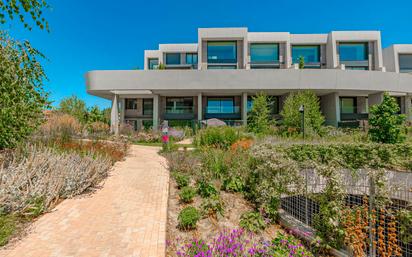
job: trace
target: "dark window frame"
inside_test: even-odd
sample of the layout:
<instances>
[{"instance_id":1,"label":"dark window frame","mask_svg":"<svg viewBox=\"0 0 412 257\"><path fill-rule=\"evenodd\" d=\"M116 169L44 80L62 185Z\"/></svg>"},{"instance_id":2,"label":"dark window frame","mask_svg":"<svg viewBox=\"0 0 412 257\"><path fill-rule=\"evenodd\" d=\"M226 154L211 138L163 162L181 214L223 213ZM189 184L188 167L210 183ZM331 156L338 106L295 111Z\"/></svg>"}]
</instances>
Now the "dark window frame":
<instances>
[{"instance_id":1,"label":"dark window frame","mask_svg":"<svg viewBox=\"0 0 412 257\"><path fill-rule=\"evenodd\" d=\"M206 101L206 110L209 106L209 100L212 99L219 99L220 103L220 108L222 107L221 103L223 99L231 99L233 103L232 107L233 107L234 112L232 113L236 113L236 104L235 97L233 96L207 96ZM216 114L225 114L221 112L217 113L213 113Z\"/></svg>"},{"instance_id":2,"label":"dark window frame","mask_svg":"<svg viewBox=\"0 0 412 257\"><path fill-rule=\"evenodd\" d=\"M339 58L341 62L361 61L368 61L369 57L369 42L339 42ZM363 45L365 46L364 53L364 60L342 60L341 56L342 56L340 47L343 45Z\"/></svg>"},{"instance_id":3,"label":"dark window frame","mask_svg":"<svg viewBox=\"0 0 412 257\"><path fill-rule=\"evenodd\" d=\"M154 70L158 68L151 67L151 61L152 61L156 60L157 62L156 66L157 65L158 67L159 63L159 58L148 58L148 69L150 70Z\"/></svg>"},{"instance_id":4,"label":"dark window frame","mask_svg":"<svg viewBox=\"0 0 412 257\"><path fill-rule=\"evenodd\" d=\"M317 44L312 45L308 44L302 45L295 44L297 45L291 45L291 51L292 59L292 63L295 64L299 63L298 59L294 60L293 55L293 48L296 47L316 47L318 51L318 61L314 62L307 62L308 64L315 63L319 63L320 66L321 62L321 45L315 45ZM306 64L306 59L305 62Z\"/></svg>"},{"instance_id":5,"label":"dark window frame","mask_svg":"<svg viewBox=\"0 0 412 257\"><path fill-rule=\"evenodd\" d=\"M166 109L167 110L168 106L169 108L168 103L172 102L169 100L174 99L190 99L191 101L191 106L182 105L185 107L188 107L192 109L187 113L192 113L194 109L194 97L189 97L191 96L185 97L177 97L169 96L171 97L166 97L165 101ZM185 102L185 100L182 101Z\"/></svg>"},{"instance_id":6,"label":"dark window frame","mask_svg":"<svg viewBox=\"0 0 412 257\"><path fill-rule=\"evenodd\" d=\"M143 98L142 105L142 114L145 115L153 115L153 108L154 110L153 106L154 100L151 98ZM145 102L147 102L147 101L151 102L151 109L149 109L149 110L145 108ZM145 113L148 111L149 111L149 113Z\"/></svg>"},{"instance_id":7,"label":"dark window frame","mask_svg":"<svg viewBox=\"0 0 412 257\"><path fill-rule=\"evenodd\" d=\"M126 98L125 101L125 110L136 110L137 108L137 99L135 98ZM135 102L131 104L130 103L130 102Z\"/></svg>"},{"instance_id":8,"label":"dark window frame","mask_svg":"<svg viewBox=\"0 0 412 257\"><path fill-rule=\"evenodd\" d=\"M181 65L181 53L177 53L172 52L168 53L165 53L165 65ZM169 63L168 60L168 56L171 56L172 55L180 57L177 59L179 60L178 63Z\"/></svg>"},{"instance_id":9,"label":"dark window frame","mask_svg":"<svg viewBox=\"0 0 412 257\"><path fill-rule=\"evenodd\" d=\"M249 61L253 64L254 62L255 64L262 63L274 63L279 62L280 53L279 55L280 49L280 44L276 42L257 42L253 43L250 43L249 46L249 51L251 60ZM253 61L252 58L252 46L256 46L257 45L276 45L277 53L277 59L269 62L263 61Z\"/></svg>"},{"instance_id":10,"label":"dark window frame","mask_svg":"<svg viewBox=\"0 0 412 257\"><path fill-rule=\"evenodd\" d=\"M398 53L398 58L399 72L402 73L412 73L412 66L410 67L402 68L401 65L401 56L407 56L411 58L412 58L412 53Z\"/></svg>"},{"instance_id":11,"label":"dark window frame","mask_svg":"<svg viewBox=\"0 0 412 257\"><path fill-rule=\"evenodd\" d=\"M235 40L221 40L223 41L217 40L219 41L207 41L206 50L207 63L212 65L214 64L218 65L224 63L233 64L237 64L238 62L238 52L237 41ZM209 44L211 43L234 43L235 56L234 63L232 60L226 59L221 62L218 59L216 62L211 59L209 59Z\"/></svg>"},{"instance_id":12,"label":"dark window frame","mask_svg":"<svg viewBox=\"0 0 412 257\"><path fill-rule=\"evenodd\" d=\"M339 97L339 101L340 113L343 114L356 114L358 113L357 98L358 97L343 96L341 97ZM343 112L342 103L342 99L352 99L353 101L353 113L351 113Z\"/></svg>"}]
</instances>

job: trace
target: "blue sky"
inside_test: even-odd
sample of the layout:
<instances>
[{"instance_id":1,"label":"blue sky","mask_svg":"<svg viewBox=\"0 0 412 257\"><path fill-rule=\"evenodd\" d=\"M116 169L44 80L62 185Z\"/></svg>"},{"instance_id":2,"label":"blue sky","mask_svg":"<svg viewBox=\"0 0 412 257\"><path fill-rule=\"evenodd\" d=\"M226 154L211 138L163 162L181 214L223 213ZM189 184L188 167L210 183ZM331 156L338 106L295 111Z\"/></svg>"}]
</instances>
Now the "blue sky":
<instances>
[{"instance_id":1,"label":"blue sky","mask_svg":"<svg viewBox=\"0 0 412 257\"><path fill-rule=\"evenodd\" d=\"M335 1L331 0L305 1L298 0L292 1L272 1L211 0L206 1L182 0L175 1L157 0L153 1L121 0L48 0L53 9L45 13L51 28L50 33L35 29L31 32L24 30L20 24L7 25L2 27L10 30L12 35L18 39L29 39L33 45L45 54L49 60L43 62L49 79L46 83L46 89L51 93L50 98L57 104L62 98L72 95L76 95L85 100L88 106L96 104L102 107L110 106L109 101L88 95L85 89L84 75L88 70L109 69L132 69L136 67L143 68L143 55L145 49L157 49L158 43L192 43L197 41L197 27L235 27L244 26L255 32L268 31L289 31L293 33L326 33L332 30L381 30L383 47L396 43L412 43L412 0L401 0L385 1L377 0L357 0Z\"/></svg>"}]
</instances>

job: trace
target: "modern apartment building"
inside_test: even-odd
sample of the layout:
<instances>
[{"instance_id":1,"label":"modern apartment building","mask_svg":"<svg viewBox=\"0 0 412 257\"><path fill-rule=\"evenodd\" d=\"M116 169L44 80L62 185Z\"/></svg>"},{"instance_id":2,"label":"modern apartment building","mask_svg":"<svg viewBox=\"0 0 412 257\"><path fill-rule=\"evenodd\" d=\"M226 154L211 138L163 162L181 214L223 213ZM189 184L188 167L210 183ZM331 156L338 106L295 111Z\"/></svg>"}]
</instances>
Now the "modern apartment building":
<instances>
[{"instance_id":1,"label":"modern apartment building","mask_svg":"<svg viewBox=\"0 0 412 257\"><path fill-rule=\"evenodd\" d=\"M368 119L368 108L372 105L380 102L385 91L396 97L403 113L411 120L412 74L412 45L393 45L383 50L381 44L381 35L379 31L333 31L328 34L291 34L287 32L249 32L247 28L199 28L198 33L198 42L191 44L160 44L158 50L145 50L144 70L111 70L91 71L86 74L87 93L112 100L112 130L117 133L120 123L129 123L136 129L145 126L153 126L156 130L163 119L175 123L199 121L211 118L217 118L236 124L246 124L248 112L252 105L252 96L261 91L266 92L272 98L271 111L274 118L278 118L284 101L290 92L308 89L313 91L320 97L321 109L328 125L342 126ZM304 59L304 69L299 69L300 58Z\"/></svg>"}]
</instances>

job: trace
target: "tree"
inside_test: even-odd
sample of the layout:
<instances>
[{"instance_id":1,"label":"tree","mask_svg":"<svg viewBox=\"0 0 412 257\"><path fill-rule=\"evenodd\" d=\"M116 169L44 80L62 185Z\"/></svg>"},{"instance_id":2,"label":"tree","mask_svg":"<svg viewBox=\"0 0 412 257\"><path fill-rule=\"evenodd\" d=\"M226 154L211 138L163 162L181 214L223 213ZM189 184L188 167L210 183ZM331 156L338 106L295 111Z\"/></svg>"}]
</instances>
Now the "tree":
<instances>
[{"instance_id":1,"label":"tree","mask_svg":"<svg viewBox=\"0 0 412 257\"><path fill-rule=\"evenodd\" d=\"M44 28L49 32L49 27L48 23L43 16L43 10L49 8L49 6L45 0L0 0L0 23L4 24L8 21L13 20L16 15L23 24L26 29L32 30L32 27L26 19L28 17L34 22L36 26L43 30Z\"/></svg>"},{"instance_id":2,"label":"tree","mask_svg":"<svg viewBox=\"0 0 412 257\"><path fill-rule=\"evenodd\" d=\"M32 133L40 125L43 115L43 110L48 106L47 95L43 88L43 80L47 78L43 69L38 60L45 57L41 53L32 47L28 41L21 42L13 40L4 32L0 32L0 149L13 147Z\"/></svg>"},{"instance_id":3,"label":"tree","mask_svg":"<svg viewBox=\"0 0 412 257\"><path fill-rule=\"evenodd\" d=\"M106 116L106 111L105 109L101 110L100 109L97 105L95 105L88 110L88 113L87 117L88 117L87 121L88 123L95 122L99 122L108 123L108 120Z\"/></svg>"},{"instance_id":4,"label":"tree","mask_svg":"<svg viewBox=\"0 0 412 257\"><path fill-rule=\"evenodd\" d=\"M159 70L165 70L166 68L166 67L163 63L159 63L158 67L156 68Z\"/></svg>"},{"instance_id":5,"label":"tree","mask_svg":"<svg viewBox=\"0 0 412 257\"><path fill-rule=\"evenodd\" d=\"M85 102L76 96L74 95L72 96L64 99L60 102L58 110L63 113L69 114L73 116L78 119L82 124L87 123L88 115L88 113Z\"/></svg>"},{"instance_id":6,"label":"tree","mask_svg":"<svg viewBox=\"0 0 412 257\"><path fill-rule=\"evenodd\" d=\"M318 97L311 91L307 90L306 91L302 91L291 93L284 102L284 106L281 112L281 116L283 117L283 123L287 126L295 129L300 131L302 122L302 115L299 110L300 106L304 104L304 119L305 133L311 134L312 133L319 134L321 127L325 120L320 110L320 106Z\"/></svg>"},{"instance_id":7,"label":"tree","mask_svg":"<svg viewBox=\"0 0 412 257\"><path fill-rule=\"evenodd\" d=\"M268 98L267 96L263 91L252 98L253 99L253 103L252 108L248 116L248 130L257 134L260 134L265 133L268 131L270 124L270 112Z\"/></svg>"},{"instance_id":8,"label":"tree","mask_svg":"<svg viewBox=\"0 0 412 257\"><path fill-rule=\"evenodd\" d=\"M368 133L371 140L375 142L386 143L391 143L391 144L405 141L405 136L402 129L406 118L405 115L399 114L400 109L395 99L387 94L389 93L384 93L383 100L381 104L373 105L370 110L370 114L369 121L370 128Z\"/></svg>"},{"instance_id":9,"label":"tree","mask_svg":"<svg viewBox=\"0 0 412 257\"><path fill-rule=\"evenodd\" d=\"M299 69L304 69L305 65L305 60L303 56L299 56L299 60L298 58L299 62Z\"/></svg>"}]
</instances>

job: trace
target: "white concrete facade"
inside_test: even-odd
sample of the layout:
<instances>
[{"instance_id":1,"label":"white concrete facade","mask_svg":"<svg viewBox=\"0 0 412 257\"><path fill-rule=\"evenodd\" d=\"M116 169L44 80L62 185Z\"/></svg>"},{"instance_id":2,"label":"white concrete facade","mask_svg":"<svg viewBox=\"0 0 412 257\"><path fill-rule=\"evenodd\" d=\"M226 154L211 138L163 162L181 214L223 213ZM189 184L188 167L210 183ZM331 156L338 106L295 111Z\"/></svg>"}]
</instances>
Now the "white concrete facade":
<instances>
[{"instance_id":1,"label":"white concrete facade","mask_svg":"<svg viewBox=\"0 0 412 257\"><path fill-rule=\"evenodd\" d=\"M198 28L198 42L186 44L160 44L158 50L145 50L144 55L144 70L91 71L86 74L87 92L113 101L112 116L112 132L118 132L119 124L130 121L139 124L143 121L150 121L155 130L162 120L195 120L200 121L211 117L218 112L227 111L227 106L219 106L219 101L225 101L224 105L231 102L230 115L214 115L223 119L240 120L239 124L247 124L247 106L251 97L258 92L263 91L277 99L277 107L274 114L275 119L280 110L285 96L291 92L301 90L313 90L320 98L321 108L326 118L326 124L337 126L349 119L359 120L367 119L368 106L381 102L382 93L386 91L399 98L402 111L411 119L412 74L400 74L399 58L400 55L412 55L412 45L394 45L382 50L380 31L333 31L327 34L292 34L288 32L249 32L247 28ZM210 42L219 43L232 42L234 60L227 63L212 63L208 54ZM276 51L277 59L259 66L254 62L252 47L258 45L271 45ZM294 49L309 47L317 49L315 61L305 63L305 69L298 69ZM150 70L149 59L163 65L166 70ZM353 116L342 112L344 103L353 103ZM360 46L363 52L356 52L355 48L348 51L345 47L354 45ZM348 56L360 54L363 59L348 60ZM126 108L136 108L140 111L131 111ZM174 63L167 63L173 57ZM221 70L210 70L217 67Z\"/></svg>"}]
</instances>

